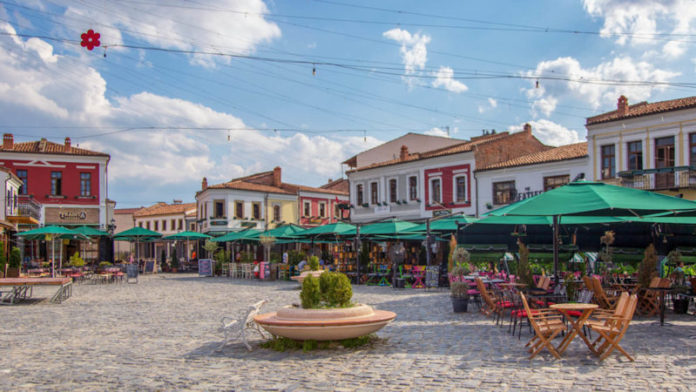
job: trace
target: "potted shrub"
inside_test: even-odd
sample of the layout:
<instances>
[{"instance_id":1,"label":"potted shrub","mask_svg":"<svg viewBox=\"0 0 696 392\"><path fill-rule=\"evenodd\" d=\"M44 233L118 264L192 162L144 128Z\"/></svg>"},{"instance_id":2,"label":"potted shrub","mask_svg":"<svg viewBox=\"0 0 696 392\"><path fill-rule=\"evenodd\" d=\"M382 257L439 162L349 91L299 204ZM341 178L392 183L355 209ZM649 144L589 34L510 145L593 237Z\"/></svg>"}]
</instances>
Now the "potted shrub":
<instances>
[{"instance_id":1,"label":"potted shrub","mask_svg":"<svg viewBox=\"0 0 696 392\"><path fill-rule=\"evenodd\" d=\"M176 251L177 250L173 249L170 256L170 262L171 272L176 273L179 267L179 262Z\"/></svg>"},{"instance_id":2,"label":"potted shrub","mask_svg":"<svg viewBox=\"0 0 696 392\"><path fill-rule=\"evenodd\" d=\"M21 259L21 254L19 248L13 247L10 254L7 271L7 277L20 277Z\"/></svg>"},{"instance_id":3,"label":"potted shrub","mask_svg":"<svg viewBox=\"0 0 696 392\"><path fill-rule=\"evenodd\" d=\"M290 278L302 284L303 284L304 280L307 276L312 276L316 278L322 275L325 271L320 269L319 258L316 256L310 256L307 264L311 270L307 271L302 271L299 276L294 276Z\"/></svg>"},{"instance_id":4,"label":"potted shrub","mask_svg":"<svg viewBox=\"0 0 696 392\"><path fill-rule=\"evenodd\" d=\"M452 304L454 312L466 312L468 306L469 296L468 292L469 288L469 283L463 278L469 272L469 253L462 247L455 248L451 254L451 261L455 264L452 268L449 275L450 281L450 291Z\"/></svg>"},{"instance_id":5,"label":"potted shrub","mask_svg":"<svg viewBox=\"0 0 696 392\"><path fill-rule=\"evenodd\" d=\"M5 254L2 250L3 248L4 250L4 244L1 240L0 243L0 277L4 277L8 267L9 267L7 263L7 258Z\"/></svg>"},{"instance_id":6,"label":"potted shrub","mask_svg":"<svg viewBox=\"0 0 696 392\"><path fill-rule=\"evenodd\" d=\"M85 261L81 258L79 252L75 252L70 258L70 263L69 263L71 267L80 268L84 266L85 265Z\"/></svg>"},{"instance_id":7,"label":"potted shrub","mask_svg":"<svg viewBox=\"0 0 696 392\"><path fill-rule=\"evenodd\" d=\"M346 275L335 272L325 272L318 278L308 274L302 283L302 290L300 294L301 306L287 306L275 312L254 316L255 322L275 336L279 336L302 341L312 340L321 341L349 339L367 335L380 329L395 318L396 314L392 312L375 310L369 305L352 303L352 287L349 279Z\"/></svg>"}]
</instances>

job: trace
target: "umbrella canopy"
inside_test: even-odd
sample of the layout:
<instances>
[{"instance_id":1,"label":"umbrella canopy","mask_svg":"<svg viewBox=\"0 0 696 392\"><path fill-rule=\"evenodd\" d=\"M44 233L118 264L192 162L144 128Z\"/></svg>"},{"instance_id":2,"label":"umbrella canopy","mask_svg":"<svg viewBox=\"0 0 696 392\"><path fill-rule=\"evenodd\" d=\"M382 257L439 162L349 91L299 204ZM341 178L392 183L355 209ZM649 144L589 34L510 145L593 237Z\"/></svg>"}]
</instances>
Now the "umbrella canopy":
<instances>
[{"instance_id":1,"label":"umbrella canopy","mask_svg":"<svg viewBox=\"0 0 696 392\"><path fill-rule=\"evenodd\" d=\"M411 231L419 225L414 223L397 219L391 219L391 220L369 224L361 227L360 232L360 236L379 235L394 235L412 233ZM343 235L352 236L356 235L356 230L351 230Z\"/></svg>"},{"instance_id":2,"label":"umbrella canopy","mask_svg":"<svg viewBox=\"0 0 696 392\"><path fill-rule=\"evenodd\" d=\"M502 216L490 215L475 222L475 224L487 224L510 225L553 225L553 216L526 216L504 215ZM593 216L561 216L559 219L559 224L568 225L581 225L605 223L618 223L633 220L629 217Z\"/></svg>"},{"instance_id":3,"label":"umbrella canopy","mask_svg":"<svg viewBox=\"0 0 696 392\"><path fill-rule=\"evenodd\" d=\"M257 240L261 232L260 230L250 229L234 232L230 232L220 237L215 238L210 241L217 242L227 242L243 240Z\"/></svg>"},{"instance_id":4,"label":"umbrella canopy","mask_svg":"<svg viewBox=\"0 0 696 392\"><path fill-rule=\"evenodd\" d=\"M88 237L102 237L110 235L108 233L104 231L98 230L89 226L87 226L83 225L76 228L72 229L72 231L79 233Z\"/></svg>"},{"instance_id":5,"label":"umbrella canopy","mask_svg":"<svg viewBox=\"0 0 696 392\"><path fill-rule=\"evenodd\" d=\"M208 239L213 238L209 235L205 234L196 232L188 231L184 231L182 232L167 236L162 238L164 240L191 240Z\"/></svg>"},{"instance_id":6,"label":"umbrella canopy","mask_svg":"<svg viewBox=\"0 0 696 392\"><path fill-rule=\"evenodd\" d=\"M490 212L488 215L506 215L547 216L580 215L629 216L637 216L654 214L664 212L687 211L696 209L696 203L688 200L646 191L611 185L599 182L576 181L533 197Z\"/></svg>"},{"instance_id":7,"label":"umbrella canopy","mask_svg":"<svg viewBox=\"0 0 696 392\"><path fill-rule=\"evenodd\" d=\"M87 237L80 233L66 228L62 226L50 225L39 228L23 232L18 233L17 236L25 237L28 239L43 239L47 236L52 236L53 238L70 239L87 239Z\"/></svg>"},{"instance_id":8,"label":"umbrella canopy","mask_svg":"<svg viewBox=\"0 0 696 392\"><path fill-rule=\"evenodd\" d=\"M163 236L158 232L139 227L137 226L130 229L121 232L114 235L114 240L125 240L127 241L144 239L149 238L158 238Z\"/></svg>"},{"instance_id":9,"label":"umbrella canopy","mask_svg":"<svg viewBox=\"0 0 696 392\"><path fill-rule=\"evenodd\" d=\"M336 223L328 224L311 228L298 233L297 234L298 237L309 237L332 236L341 236L355 229L354 225L341 222Z\"/></svg>"},{"instance_id":10,"label":"umbrella canopy","mask_svg":"<svg viewBox=\"0 0 696 392\"><path fill-rule=\"evenodd\" d=\"M306 230L300 226L292 224L280 226L270 230L265 231L259 234L259 237L271 237L279 239L292 239L298 234Z\"/></svg>"},{"instance_id":11,"label":"umbrella canopy","mask_svg":"<svg viewBox=\"0 0 696 392\"><path fill-rule=\"evenodd\" d=\"M477 221L478 219L472 216L467 216L463 214L456 214L448 217L436 220L430 222L430 230L436 232L455 232L458 228L458 223L462 224L473 223ZM426 232L426 224L424 223L419 225L408 231Z\"/></svg>"}]
</instances>

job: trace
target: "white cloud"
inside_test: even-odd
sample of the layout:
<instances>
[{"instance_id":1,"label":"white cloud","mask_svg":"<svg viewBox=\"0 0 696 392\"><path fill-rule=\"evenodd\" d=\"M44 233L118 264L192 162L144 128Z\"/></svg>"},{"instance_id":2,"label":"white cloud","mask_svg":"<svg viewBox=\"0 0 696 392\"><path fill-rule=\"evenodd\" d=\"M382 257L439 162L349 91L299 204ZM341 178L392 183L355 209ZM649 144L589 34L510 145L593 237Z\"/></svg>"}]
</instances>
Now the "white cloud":
<instances>
[{"instance_id":1,"label":"white cloud","mask_svg":"<svg viewBox=\"0 0 696 392\"><path fill-rule=\"evenodd\" d=\"M458 81L453 78L453 72L452 68L441 66L435 75L436 79L432 83L433 87L442 87L447 90L452 92L459 93L463 92L468 90L468 87L464 84Z\"/></svg>"},{"instance_id":2,"label":"white cloud","mask_svg":"<svg viewBox=\"0 0 696 392\"><path fill-rule=\"evenodd\" d=\"M482 114L483 113L490 109L492 109L497 108L498 104L497 100L496 100L492 98L487 98L488 105L479 105L478 108L478 112Z\"/></svg>"},{"instance_id":3,"label":"white cloud","mask_svg":"<svg viewBox=\"0 0 696 392\"><path fill-rule=\"evenodd\" d=\"M398 42L401 46L400 51L405 70L406 75L413 75L424 68L427 61L427 44L431 41L431 37L427 35L418 33L411 34L409 31L397 28L394 28L383 33L384 37ZM411 85L414 83L413 78L405 77L404 79Z\"/></svg>"},{"instance_id":4,"label":"white cloud","mask_svg":"<svg viewBox=\"0 0 696 392\"><path fill-rule=\"evenodd\" d=\"M557 146L568 144L577 143L581 141L577 131L568 129L561 125L545 119L540 120L530 121L527 122L532 126L532 132L539 140L548 145ZM522 130L524 126L524 122L522 124L511 126L507 130L511 132L517 132Z\"/></svg>"},{"instance_id":5,"label":"white cloud","mask_svg":"<svg viewBox=\"0 0 696 392\"><path fill-rule=\"evenodd\" d=\"M679 75L679 73L656 68L652 63L634 60L628 56L618 57L590 68L583 68L577 59L570 57L561 57L554 60L544 61L538 64L535 70L524 73L525 76L532 78L531 87L526 90L526 96L534 101L532 112L535 116L541 113L547 116L551 114L555 109L559 99L564 98L572 98L579 99L595 109L604 104L613 104L620 95L626 95L631 103L647 99L656 91L663 91L666 87L662 85L628 85L624 83L614 84L598 83L598 81L643 81L666 82ZM535 78L544 76L560 79L541 79L537 88ZM573 80L562 80L566 78Z\"/></svg>"},{"instance_id":6,"label":"white cloud","mask_svg":"<svg viewBox=\"0 0 696 392\"><path fill-rule=\"evenodd\" d=\"M129 37L128 42L138 41L164 48L240 54L249 54L260 44L280 37L281 31L277 25L264 19L261 14L268 13L268 9L262 0L202 0L190 5L176 6L163 6L158 2L130 2L110 1L100 3L98 7L86 5L78 5L72 0L52 0L51 3L65 7L65 17L59 21L69 35L77 37L85 30L85 26L95 26L95 30L101 34L101 45L123 44L125 35ZM196 54L191 57L191 63L209 66L214 65L216 61L230 62L229 58L225 57Z\"/></svg>"},{"instance_id":7,"label":"white cloud","mask_svg":"<svg viewBox=\"0 0 696 392\"><path fill-rule=\"evenodd\" d=\"M436 127L424 132L425 135L435 136L444 137L450 137L450 136L447 131L444 130Z\"/></svg>"},{"instance_id":8,"label":"white cloud","mask_svg":"<svg viewBox=\"0 0 696 392\"><path fill-rule=\"evenodd\" d=\"M692 25L696 17L696 8L691 0L671 0L665 1L643 0L584 0L584 7L588 14L594 17L604 18L604 23L600 32L601 36L614 38L617 43L621 45L629 44L634 45L662 45L664 42L659 34L668 33L679 35L693 34L696 30ZM680 56L685 52L687 43L680 41L689 38L682 36L677 40L672 40L663 45L663 53L667 56L675 58Z\"/></svg>"},{"instance_id":9,"label":"white cloud","mask_svg":"<svg viewBox=\"0 0 696 392\"><path fill-rule=\"evenodd\" d=\"M12 123L43 127L47 130L41 135L60 142L64 136L72 136L74 144L111 154L109 196L120 202L120 206L137 205L174 198L193 199L195 191L199 189L201 177L206 176L212 182L220 182L257 171L269 170L275 166L283 167L285 181L309 185L318 185L329 178L340 178L342 161L358 152L383 143L372 137L338 137L310 136L303 134L277 135L256 130L230 131L231 141L227 141L228 131L185 130L180 128L247 128L243 120L232 114L218 111L197 103L146 92L106 99L106 82L97 70L70 56L53 54L53 46L38 39L30 44L17 37L0 36L0 116L12 119ZM152 126L165 129L158 130L128 129L143 126ZM0 30L9 30L11 26L0 23ZM61 127L75 127L68 131L56 130ZM112 132L96 138L95 134Z\"/></svg>"}]
</instances>

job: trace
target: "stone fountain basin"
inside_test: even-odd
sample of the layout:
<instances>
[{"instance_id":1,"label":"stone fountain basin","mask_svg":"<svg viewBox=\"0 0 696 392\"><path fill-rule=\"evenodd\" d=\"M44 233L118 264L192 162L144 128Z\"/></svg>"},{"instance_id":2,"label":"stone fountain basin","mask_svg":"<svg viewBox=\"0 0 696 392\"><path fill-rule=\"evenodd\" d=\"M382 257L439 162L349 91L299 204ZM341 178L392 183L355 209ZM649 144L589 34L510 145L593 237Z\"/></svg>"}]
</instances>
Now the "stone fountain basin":
<instances>
[{"instance_id":1,"label":"stone fountain basin","mask_svg":"<svg viewBox=\"0 0 696 392\"><path fill-rule=\"evenodd\" d=\"M322 270L319 270L317 271L304 271L298 276L292 276L291 279L298 282L298 283L302 284L305 277L310 274L315 278L319 278L320 275L326 271Z\"/></svg>"},{"instance_id":2,"label":"stone fountain basin","mask_svg":"<svg viewBox=\"0 0 696 392\"><path fill-rule=\"evenodd\" d=\"M388 311L375 310L369 305L359 304L349 308L325 309L306 309L287 306L275 312L258 315L254 317L255 322L273 335L298 340L315 340L319 341L348 339L363 336L377 331L396 318L396 313Z\"/></svg>"}]
</instances>

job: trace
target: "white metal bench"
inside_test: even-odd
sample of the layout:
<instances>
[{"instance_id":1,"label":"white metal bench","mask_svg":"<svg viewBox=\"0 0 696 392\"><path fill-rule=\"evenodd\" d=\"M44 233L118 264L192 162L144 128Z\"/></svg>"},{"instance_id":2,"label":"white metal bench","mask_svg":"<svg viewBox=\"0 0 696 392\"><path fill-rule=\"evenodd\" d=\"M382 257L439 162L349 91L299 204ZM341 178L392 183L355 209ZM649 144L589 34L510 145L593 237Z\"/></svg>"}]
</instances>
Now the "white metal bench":
<instances>
[{"instance_id":1,"label":"white metal bench","mask_svg":"<svg viewBox=\"0 0 696 392\"><path fill-rule=\"evenodd\" d=\"M248 307L247 311L240 318L235 319L226 316L221 319L222 325L221 329L224 334L224 340L216 351L220 351L232 338L241 339L242 341L249 351L253 351L247 340L247 332L248 330L257 332L262 338L267 338L266 334L263 330L254 320L254 316L258 314L262 306L267 303L266 298Z\"/></svg>"}]
</instances>

